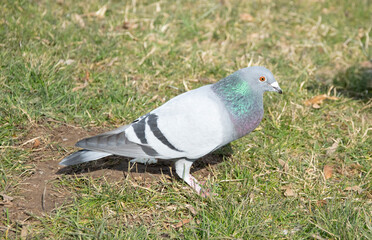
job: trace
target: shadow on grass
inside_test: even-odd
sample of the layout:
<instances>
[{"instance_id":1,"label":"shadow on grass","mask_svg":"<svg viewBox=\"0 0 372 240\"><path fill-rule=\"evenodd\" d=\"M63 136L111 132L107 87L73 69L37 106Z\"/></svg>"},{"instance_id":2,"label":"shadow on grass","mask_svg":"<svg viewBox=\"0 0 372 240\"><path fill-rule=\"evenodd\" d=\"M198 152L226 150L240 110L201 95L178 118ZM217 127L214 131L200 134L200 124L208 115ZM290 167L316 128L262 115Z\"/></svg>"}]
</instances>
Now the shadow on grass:
<instances>
[{"instance_id":1,"label":"shadow on grass","mask_svg":"<svg viewBox=\"0 0 372 240\"><path fill-rule=\"evenodd\" d=\"M317 76L317 80L312 82L307 86L307 90L311 91L322 92L327 93L332 85L337 89L337 93L350 98L367 102L372 98L372 60L356 64L350 67L345 70L341 70L328 77L327 74L321 74ZM330 75L332 73L327 73Z\"/></svg>"},{"instance_id":2,"label":"shadow on grass","mask_svg":"<svg viewBox=\"0 0 372 240\"><path fill-rule=\"evenodd\" d=\"M157 164L153 164L147 165L142 164L130 163L131 158L120 156L115 156L115 155L100 159L95 161L84 163L72 166L68 166L61 169L56 172L56 174L69 175L80 174L97 171L105 169L120 171L122 172L160 174L165 174L171 176L175 175L173 166L174 160L159 160ZM220 163L224 161L224 158L230 156L232 153L232 149L229 143L224 147L195 161L191 169L191 173L204 169L209 166L212 166Z\"/></svg>"},{"instance_id":3,"label":"shadow on grass","mask_svg":"<svg viewBox=\"0 0 372 240\"><path fill-rule=\"evenodd\" d=\"M339 92L346 96L361 100L369 100L372 96L372 61L368 61L359 65L355 65L348 68L345 72L341 72L335 76L333 80L333 84L337 87Z\"/></svg>"}]
</instances>

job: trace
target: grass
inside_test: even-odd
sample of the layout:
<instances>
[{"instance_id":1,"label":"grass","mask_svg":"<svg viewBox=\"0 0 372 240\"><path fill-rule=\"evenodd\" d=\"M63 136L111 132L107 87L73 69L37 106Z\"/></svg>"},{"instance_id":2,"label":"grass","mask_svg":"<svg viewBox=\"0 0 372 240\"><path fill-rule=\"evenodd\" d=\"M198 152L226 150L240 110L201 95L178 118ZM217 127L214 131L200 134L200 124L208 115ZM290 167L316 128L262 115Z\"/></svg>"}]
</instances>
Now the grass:
<instances>
[{"instance_id":1,"label":"grass","mask_svg":"<svg viewBox=\"0 0 372 240\"><path fill-rule=\"evenodd\" d=\"M372 239L371 108L370 89L359 85L350 89L360 64L372 59L371 34L372 6L367 0L352 4L348 1L123 1L34 1L19 0L3 2L0 7L0 144L0 191L15 198L20 197L19 183L33 175L39 163L60 159L71 150L60 147L58 142L48 141L42 153L22 145L40 125L52 131L66 124L87 129L107 129L127 123L183 92L214 82L243 67L260 64L272 70L285 94L265 94L265 116L258 130L231 144L232 153L219 164L208 169L213 187L218 196L202 200L180 181L166 179L150 185L131 179L116 182L84 175L61 175L53 181L54 189L63 189L69 193L68 200L51 212L35 215L25 222L19 222L9 214L7 205L3 205L0 221L2 238L17 239L23 238L26 231L29 238L77 239L157 239L161 238L190 239ZM337 96L338 100L327 100L321 104L319 109L304 105L304 101L321 94ZM325 179L324 165L329 165L333 170L332 177ZM105 5L107 9L101 17L93 14ZM343 84L337 85L341 77Z\"/></svg>"}]
</instances>

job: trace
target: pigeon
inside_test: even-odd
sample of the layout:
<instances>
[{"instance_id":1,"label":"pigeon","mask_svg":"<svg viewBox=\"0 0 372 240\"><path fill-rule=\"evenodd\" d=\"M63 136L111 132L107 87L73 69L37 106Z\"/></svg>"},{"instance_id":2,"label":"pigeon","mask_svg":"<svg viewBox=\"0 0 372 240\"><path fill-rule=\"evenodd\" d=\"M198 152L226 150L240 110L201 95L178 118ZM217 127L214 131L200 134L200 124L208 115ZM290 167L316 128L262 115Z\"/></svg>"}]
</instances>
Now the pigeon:
<instances>
[{"instance_id":1,"label":"pigeon","mask_svg":"<svg viewBox=\"0 0 372 240\"><path fill-rule=\"evenodd\" d=\"M190 173L190 168L195 161L223 146L248 134L256 128L262 120L264 111L263 106L263 94L267 91L273 91L282 94L282 90L272 74L267 68L260 66L253 66L241 69L213 84L206 85L201 87L181 94L171 99L159 107L138 118L128 125L122 126L114 130L80 140L75 145L83 149L64 158L59 164L66 166L92 161L112 155L123 156L133 158L131 162L147 164L156 163L157 159L173 161L177 175L196 191L201 196L209 196L209 189L204 188Z\"/></svg>"}]
</instances>

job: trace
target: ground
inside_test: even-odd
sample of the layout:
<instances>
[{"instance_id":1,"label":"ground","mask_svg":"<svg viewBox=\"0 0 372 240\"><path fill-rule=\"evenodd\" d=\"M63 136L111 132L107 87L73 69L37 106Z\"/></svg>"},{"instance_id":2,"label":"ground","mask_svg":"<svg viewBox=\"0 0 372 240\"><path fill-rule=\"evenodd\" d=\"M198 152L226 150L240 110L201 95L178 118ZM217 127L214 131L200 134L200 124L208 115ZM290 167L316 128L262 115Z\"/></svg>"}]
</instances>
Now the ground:
<instances>
[{"instance_id":1,"label":"ground","mask_svg":"<svg viewBox=\"0 0 372 240\"><path fill-rule=\"evenodd\" d=\"M2 2L0 9L0 239L278 239L372 239L372 136L372 60L372 4L367 0L356 2L331 0L291 1L278 0L240 1L231 0L215 1L159 1L155 0L129 1L16 0ZM214 194L208 198L202 198L175 176L171 164L164 163L148 166L136 164L128 166L128 159L115 156L74 167L63 167L58 164L63 157L77 150L74 146L76 140L127 124L181 93L215 82L241 68L260 64L271 70L285 94L266 93L264 97L265 116L259 127L248 135L197 161L192 170L194 176L209 185Z\"/></svg>"}]
</instances>

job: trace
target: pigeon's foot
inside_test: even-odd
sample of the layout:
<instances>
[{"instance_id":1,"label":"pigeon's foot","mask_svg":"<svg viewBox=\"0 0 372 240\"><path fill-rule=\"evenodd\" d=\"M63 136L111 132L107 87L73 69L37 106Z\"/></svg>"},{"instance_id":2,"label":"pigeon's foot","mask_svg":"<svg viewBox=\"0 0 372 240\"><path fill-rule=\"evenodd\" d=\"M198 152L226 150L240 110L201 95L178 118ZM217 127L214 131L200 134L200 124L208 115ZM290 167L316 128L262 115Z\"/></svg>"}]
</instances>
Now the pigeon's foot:
<instances>
[{"instance_id":1,"label":"pigeon's foot","mask_svg":"<svg viewBox=\"0 0 372 240\"><path fill-rule=\"evenodd\" d=\"M205 198L208 197L214 196L218 196L218 194L217 193L213 193L211 188L207 187L207 185L205 182L199 183L190 173L189 177L189 181L186 181L200 196Z\"/></svg>"},{"instance_id":2,"label":"pigeon's foot","mask_svg":"<svg viewBox=\"0 0 372 240\"><path fill-rule=\"evenodd\" d=\"M151 164L155 164L159 161L157 159L153 158L135 158L129 161L132 163L140 163L146 165Z\"/></svg>"},{"instance_id":3,"label":"pigeon's foot","mask_svg":"<svg viewBox=\"0 0 372 240\"><path fill-rule=\"evenodd\" d=\"M202 187L202 186L190 173L190 168L193 162L193 161L188 160L184 159L180 159L175 162L175 167L177 175L182 179L191 187L201 196L204 197L208 197L212 195L216 195L211 192L211 189Z\"/></svg>"},{"instance_id":4,"label":"pigeon's foot","mask_svg":"<svg viewBox=\"0 0 372 240\"><path fill-rule=\"evenodd\" d=\"M218 196L218 194L211 191L213 190L208 186L211 186L204 181L202 181L200 182L201 188L201 192L198 194L203 197Z\"/></svg>"}]
</instances>

